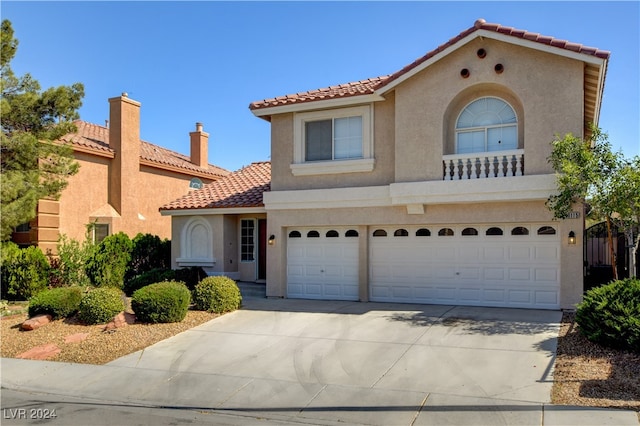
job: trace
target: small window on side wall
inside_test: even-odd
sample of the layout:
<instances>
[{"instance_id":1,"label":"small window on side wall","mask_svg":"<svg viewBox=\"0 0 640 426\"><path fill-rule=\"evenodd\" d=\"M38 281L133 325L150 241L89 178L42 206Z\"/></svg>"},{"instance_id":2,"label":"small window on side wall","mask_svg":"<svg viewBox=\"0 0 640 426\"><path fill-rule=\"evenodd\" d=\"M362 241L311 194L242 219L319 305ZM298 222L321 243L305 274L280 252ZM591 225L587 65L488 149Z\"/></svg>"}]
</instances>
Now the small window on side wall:
<instances>
[{"instance_id":1,"label":"small window on side wall","mask_svg":"<svg viewBox=\"0 0 640 426\"><path fill-rule=\"evenodd\" d=\"M110 229L109 224L99 224L97 223L93 225L93 240L95 244L99 243L105 239L106 237L110 235Z\"/></svg>"}]
</instances>

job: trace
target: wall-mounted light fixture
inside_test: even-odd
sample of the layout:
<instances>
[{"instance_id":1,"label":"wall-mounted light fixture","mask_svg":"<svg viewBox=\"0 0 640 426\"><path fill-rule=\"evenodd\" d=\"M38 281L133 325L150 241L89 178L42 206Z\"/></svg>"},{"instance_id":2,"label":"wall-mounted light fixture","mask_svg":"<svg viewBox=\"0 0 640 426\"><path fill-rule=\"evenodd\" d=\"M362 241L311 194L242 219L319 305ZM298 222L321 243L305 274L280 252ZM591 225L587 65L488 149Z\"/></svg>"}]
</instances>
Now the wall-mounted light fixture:
<instances>
[{"instance_id":1,"label":"wall-mounted light fixture","mask_svg":"<svg viewBox=\"0 0 640 426\"><path fill-rule=\"evenodd\" d=\"M570 231L568 235L568 244L572 245L576 244L576 236L574 232L575 231Z\"/></svg>"},{"instance_id":2,"label":"wall-mounted light fixture","mask_svg":"<svg viewBox=\"0 0 640 426\"><path fill-rule=\"evenodd\" d=\"M273 246L275 243L275 235L271 234L268 240L268 245L269 245Z\"/></svg>"}]
</instances>

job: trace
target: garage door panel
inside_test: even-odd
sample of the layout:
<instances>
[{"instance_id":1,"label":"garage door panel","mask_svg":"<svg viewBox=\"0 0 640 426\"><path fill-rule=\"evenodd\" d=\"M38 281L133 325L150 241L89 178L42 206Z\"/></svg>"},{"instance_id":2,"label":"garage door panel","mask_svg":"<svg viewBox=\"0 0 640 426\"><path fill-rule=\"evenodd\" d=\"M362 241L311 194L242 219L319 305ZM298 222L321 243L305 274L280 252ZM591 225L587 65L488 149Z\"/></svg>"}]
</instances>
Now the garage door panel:
<instances>
[{"instance_id":1,"label":"garage door panel","mask_svg":"<svg viewBox=\"0 0 640 426\"><path fill-rule=\"evenodd\" d=\"M527 225L530 235L511 235L510 230L523 225L519 224L501 224L505 234L486 236L486 230L492 226L473 226L480 232L474 236L460 234L466 226L447 226L453 229L455 236L414 237L417 228L425 227L434 232L434 226L406 226L386 227L388 237L370 238L370 278L371 300L376 301L458 304L559 309L560 241L559 235L537 235L534 230L544 225ZM406 228L410 237L393 237L393 229Z\"/></svg>"},{"instance_id":2,"label":"garage door panel","mask_svg":"<svg viewBox=\"0 0 640 426\"><path fill-rule=\"evenodd\" d=\"M290 237L287 242L287 297L300 298L342 300L358 300L359 269L358 264L358 238L344 237L347 229L331 228L338 231L338 237L326 237L329 228L313 228L321 236L309 238L308 233L311 229L302 228L289 230L299 232L300 237L296 238Z\"/></svg>"}]
</instances>

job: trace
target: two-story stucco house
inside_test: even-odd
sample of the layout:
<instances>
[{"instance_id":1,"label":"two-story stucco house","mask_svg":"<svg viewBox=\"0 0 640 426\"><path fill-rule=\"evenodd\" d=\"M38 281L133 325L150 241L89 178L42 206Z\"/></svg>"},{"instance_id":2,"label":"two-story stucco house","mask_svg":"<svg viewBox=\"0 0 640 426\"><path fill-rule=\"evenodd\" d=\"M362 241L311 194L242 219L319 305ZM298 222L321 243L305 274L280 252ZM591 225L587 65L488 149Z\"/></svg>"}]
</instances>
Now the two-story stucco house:
<instances>
[{"instance_id":1,"label":"two-story stucco house","mask_svg":"<svg viewBox=\"0 0 640 426\"><path fill-rule=\"evenodd\" d=\"M590 123L598 123L609 52L479 20L472 27L391 75L251 103L252 114L271 122L270 191L263 193L263 202L246 207L222 202L229 198L217 190L214 204L196 203L194 193L163 208L162 213L173 216L174 256L187 264L191 251L208 261L211 273L231 275L244 281L262 278L257 271L266 270L266 296L298 298L448 304L554 309L571 307L581 299L583 284L583 212L577 209L569 220L555 221L544 203L556 187L555 175L547 160L555 133L586 136ZM244 174L264 163L257 163L230 176ZM260 185L243 180L254 189Z\"/></svg>"}]
</instances>

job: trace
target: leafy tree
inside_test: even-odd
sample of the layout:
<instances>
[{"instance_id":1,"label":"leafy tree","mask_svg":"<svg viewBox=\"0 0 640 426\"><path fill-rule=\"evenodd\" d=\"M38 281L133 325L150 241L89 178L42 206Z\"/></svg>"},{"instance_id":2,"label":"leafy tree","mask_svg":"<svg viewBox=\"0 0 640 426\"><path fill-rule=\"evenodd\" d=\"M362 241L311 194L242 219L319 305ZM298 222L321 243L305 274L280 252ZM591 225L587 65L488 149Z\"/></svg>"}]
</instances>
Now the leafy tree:
<instances>
[{"instance_id":1,"label":"leafy tree","mask_svg":"<svg viewBox=\"0 0 640 426\"><path fill-rule=\"evenodd\" d=\"M73 152L70 146L55 142L64 135L76 130L73 121L79 117L77 110L81 107L85 89L81 83L76 83L70 86L60 86L42 91L38 82L29 74L19 77L15 76L9 64L17 52L18 40L14 38L14 33L10 20L3 20L1 26L0 74L1 78L0 88L1 92L0 104L2 133L0 137L1 155L1 215L0 240L9 240L13 227L29 221L35 217L38 200L44 198L57 199L67 184L67 179L78 171L79 166L73 157Z\"/></svg>"},{"instance_id":2,"label":"leafy tree","mask_svg":"<svg viewBox=\"0 0 640 426\"><path fill-rule=\"evenodd\" d=\"M592 210L588 213L595 217L605 219L608 224L615 223L619 228L624 230L630 250L630 275L635 276L634 258L640 240L640 235L634 240L634 231L640 224L640 157L636 156L632 160L625 159L621 152L613 152L607 134L592 126L591 137L587 141L570 134L561 137L557 136L552 143L553 147L549 161L557 174L557 185L558 193L549 197L547 205L557 219L565 219L575 203L587 203Z\"/></svg>"}]
</instances>

